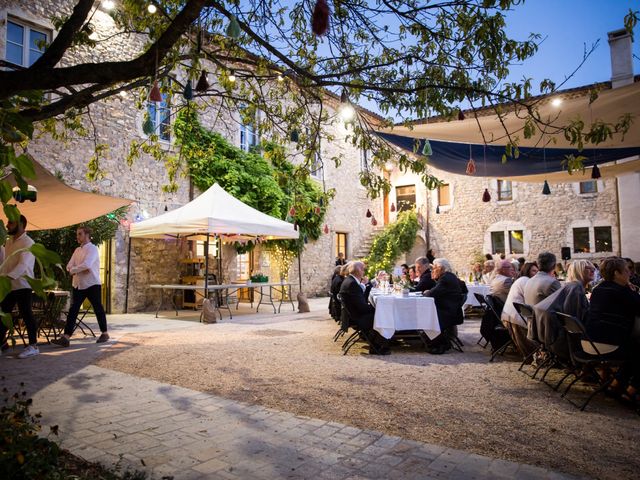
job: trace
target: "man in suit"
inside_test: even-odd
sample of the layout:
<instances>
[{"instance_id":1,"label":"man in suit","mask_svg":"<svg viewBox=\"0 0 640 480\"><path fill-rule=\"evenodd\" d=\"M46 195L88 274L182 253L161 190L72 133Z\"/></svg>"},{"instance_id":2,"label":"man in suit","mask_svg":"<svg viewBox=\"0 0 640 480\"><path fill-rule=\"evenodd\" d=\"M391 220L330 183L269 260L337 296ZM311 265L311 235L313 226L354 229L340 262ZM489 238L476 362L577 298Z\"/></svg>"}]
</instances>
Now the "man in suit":
<instances>
[{"instance_id":1,"label":"man in suit","mask_svg":"<svg viewBox=\"0 0 640 480\"><path fill-rule=\"evenodd\" d=\"M539 270L537 274L529 280L525 286L524 293L524 300L526 304L533 306L546 298L561 287L560 283L553 274L556 266L556 258L554 254L550 252L541 252L538 257L537 262Z\"/></svg>"},{"instance_id":2,"label":"man in suit","mask_svg":"<svg viewBox=\"0 0 640 480\"><path fill-rule=\"evenodd\" d=\"M432 277L437 281L432 289L423 292L423 295L434 298L440 326L441 334L435 338L429 348L429 352L439 354L443 353L450 348L450 339L457 334L457 325L463 324L464 316L462 308L468 290L465 283L459 280L452 272L452 268L448 260L442 258L438 258L434 260L432 272Z\"/></svg>"},{"instance_id":3,"label":"man in suit","mask_svg":"<svg viewBox=\"0 0 640 480\"><path fill-rule=\"evenodd\" d=\"M340 295L345 306L351 318L364 333L375 347L370 349L370 353L375 354L389 354L390 352L386 340L376 332L373 328L375 310L373 306L369 304L365 295L366 286L362 283L365 267L363 262L355 261L348 264L347 276L344 279L340 288Z\"/></svg>"},{"instance_id":4,"label":"man in suit","mask_svg":"<svg viewBox=\"0 0 640 480\"><path fill-rule=\"evenodd\" d=\"M419 279L417 285L411 289L411 291L418 292L423 292L432 288L437 284L432 278L430 266L428 259L425 257L418 257L415 262L416 273L419 275Z\"/></svg>"},{"instance_id":5,"label":"man in suit","mask_svg":"<svg viewBox=\"0 0 640 480\"><path fill-rule=\"evenodd\" d=\"M510 289L513 283L516 272L512 263L507 260L501 260L497 268L496 272L490 285L490 293L495 297L500 299L504 305L505 304Z\"/></svg>"}]
</instances>

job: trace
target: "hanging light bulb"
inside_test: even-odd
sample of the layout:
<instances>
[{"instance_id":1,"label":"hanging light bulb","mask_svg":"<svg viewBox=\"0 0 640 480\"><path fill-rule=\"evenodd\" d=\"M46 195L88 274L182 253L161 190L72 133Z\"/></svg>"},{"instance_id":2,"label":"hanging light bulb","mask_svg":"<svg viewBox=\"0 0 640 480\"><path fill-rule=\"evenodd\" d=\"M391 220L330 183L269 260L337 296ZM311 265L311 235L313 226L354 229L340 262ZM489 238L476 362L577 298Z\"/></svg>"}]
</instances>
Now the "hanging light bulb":
<instances>
[{"instance_id":1,"label":"hanging light bulb","mask_svg":"<svg viewBox=\"0 0 640 480\"><path fill-rule=\"evenodd\" d=\"M228 78L229 81L233 83L236 81L236 77L234 71L232 70L229 75Z\"/></svg>"},{"instance_id":2,"label":"hanging light bulb","mask_svg":"<svg viewBox=\"0 0 640 480\"><path fill-rule=\"evenodd\" d=\"M102 1L101 5L104 10L109 11L113 10L115 8L115 4L113 0L105 0L103 1Z\"/></svg>"},{"instance_id":3,"label":"hanging light bulb","mask_svg":"<svg viewBox=\"0 0 640 480\"><path fill-rule=\"evenodd\" d=\"M277 81L279 82L283 82L285 78L283 75L279 73L277 76Z\"/></svg>"},{"instance_id":4,"label":"hanging light bulb","mask_svg":"<svg viewBox=\"0 0 640 480\"><path fill-rule=\"evenodd\" d=\"M393 212L397 211L396 210L395 203L392 203L390 207L390 211Z\"/></svg>"},{"instance_id":5,"label":"hanging light bulb","mask_svg":"<svg viewBox=\"0 0 640 480\"><path fill-rule=\"evenodd\" d=\"M149 4L147 8L147 9L149 13L153 14L157 12L157 7L153 4Z\"/></svg>"},{"instance_id":6,"label":"hanging light bulb","mask_svg":"<svg viewBox=\"0 0 640 480\"><path fill-rule=\"evenodd\" d=\"M482 197L482 201L486 203L486 202L490 202L491 198L491 196L487 188L486 187Z\"/></svg>"},{"instance_id":7,"label":"hanging light bulb","mask_svg":"<svg viewBox=\"0 0 640 480\"><path fill-rule=\"evenodd\" d=\"M389 161L387 161L384 165L384 170L390 173L391 172L393 171L394 167L394 166L393 162Z\"/></svg>"},{"instance_id":8,"label":"hanging light bulb","mask_svg":"<svg viewBox=\"0 0 640 480\"><path fill-rule=\"evenodd\" d=\"M599 168L597 164L594 164L593 169L592 167L591 178L593 179L597 179L601 178L601 174Z\"/></svg>"},{"instance_id":9,"label":"hanging light bulb","mask_svg":"<svg viewBox=\"0 0 640 480\"><path fill-rule=\"evenodd\" d=\"M356 112L353 106L349 103L347 103L342 106L340 110L340 114L343 121L347 122L352 121L356 114Z\"/></svg>"},{"instance_id":10,"label":"hanging light bulb","mask_svg":"<svg viewBox=\"0 0 640 480\"><path fill-rule=\"evenodd\" d=\"M195 91L199 92L203 92L209 90L210 86L207 79L207 72L206 70L202 70L201 74L195 88Z\"/></svg>"},{"instance_id":11,"label":"hanging light bulb","mask_svg":"<svg viewBox=\"0 0 640 480\"><path fill-rule=\"evenodd\" d=\"M149 100L153 102L161 102L162 100L162 94L161 94L157 80L154 80L154 82L151 89L149 93Z\"/></svg>"},{"instance_id":12,"label":"hanging light bulb","mask_svg":"<svg viewBox=\"0 0 640 480\"><path fill-rule=\"evenodd\" d=\"M550 195L551 193L549 185L546 179L544 182L542 193L544 195Z\"/></svg>"}]
</instances>

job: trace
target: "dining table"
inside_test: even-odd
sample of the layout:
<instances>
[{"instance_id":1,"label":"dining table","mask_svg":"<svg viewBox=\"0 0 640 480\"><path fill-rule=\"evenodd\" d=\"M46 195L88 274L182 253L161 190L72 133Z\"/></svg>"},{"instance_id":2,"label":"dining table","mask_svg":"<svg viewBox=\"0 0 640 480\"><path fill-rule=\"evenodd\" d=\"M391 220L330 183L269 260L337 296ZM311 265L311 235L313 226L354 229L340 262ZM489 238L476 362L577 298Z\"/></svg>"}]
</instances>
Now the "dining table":
<instances>
[{"instance_id":1,"label":"dining table","mask_svg":"<svg viewBox=\"0 0 640 480\"><path fill-rule=\"evenodd\" d=\"M467 283L468 294L464 306L479 307L481 306L473 293L478 293L484 296L488 295L490 292L490 286L486 284L476 283Z\"/></svg>"},{"instance_id":2,"label":"dining table","mask_svg":"<svg viewBox=\"0 0 640 480\"><path fill-rule=\"evenodd\" d=\"M434 299L430 297L424 297L421 293L417 292L406 295L399 293L387 293L376 289L372 289L369 296L369 301L375 308L374 323L373 327L381 336L390 340L397 331L415 330L424 332L431 340L441 333Z\"/></svg>"}]
</instances>

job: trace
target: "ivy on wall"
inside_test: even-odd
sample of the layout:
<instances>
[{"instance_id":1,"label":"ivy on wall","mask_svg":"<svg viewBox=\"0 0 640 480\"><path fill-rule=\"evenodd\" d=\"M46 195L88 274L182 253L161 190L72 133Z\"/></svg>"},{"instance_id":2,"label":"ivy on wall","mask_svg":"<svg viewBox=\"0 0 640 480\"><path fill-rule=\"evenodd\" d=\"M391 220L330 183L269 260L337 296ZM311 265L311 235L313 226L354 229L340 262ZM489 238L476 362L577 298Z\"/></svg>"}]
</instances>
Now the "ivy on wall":
<instances>
[{"instance_id":1,"label":"ivy on wall","mask_svg":"<svg viewBox=\"0 0 640 480\"><path fill-rule=\"evenodd\" d=\"M222 135L205 129L199 122L197 112L193 109L187 109L179 112L174 125L176 139L195 186L203 192L217 182L227 192L248 205L266 214L295 223L301 237L296 241L279 241L279 245L296 252L301 248L305 240L314 240L319 239L329 199L333 197L333 192L326 193L299 171L298 167L289 162L284 147L273 142L263 142L259 149L246 152L228 142ZM253 247L251 243L247 245L236 245L236 249L242 254Z\"/></svg>"},{"instance_id":2,"label":"ivy on wall","mask_svg":"<svg viewBox=\"0 0 640 480\"><path fill-rule=\"evenodd\" d=\"M373 276L378 271L383 270L390 272L399 256L403 253L409 252L413 247L415 242L415 238L420 227L417 218L417 214L413 211L406 211L399 214L396 221L386 226L375 238L372 245L370 253L364 260L367 267L367 272L369 276Z\"/></svg>"}]
</instances>

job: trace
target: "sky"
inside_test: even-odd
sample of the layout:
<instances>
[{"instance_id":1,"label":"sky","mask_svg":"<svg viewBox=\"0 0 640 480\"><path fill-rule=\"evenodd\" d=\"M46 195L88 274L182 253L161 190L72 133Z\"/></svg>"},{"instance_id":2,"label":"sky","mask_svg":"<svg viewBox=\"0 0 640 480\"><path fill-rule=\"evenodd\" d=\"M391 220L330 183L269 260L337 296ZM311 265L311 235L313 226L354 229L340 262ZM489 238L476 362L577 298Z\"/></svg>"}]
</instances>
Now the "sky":
<instances>
[{"instance_id":1,"label":"sky","mask_svg":"<svg viewBox=\"0 0 640 480\"><path fill-rule=\"evenodd\" d=\"M607 39L608 32L624 28L624 17L630 8L640 11L640 0L526 0L523 5L517 7L507 15L507 33L512 39L525 40L530 32L538 33L546 37L535 56L527 60L524 65L512 68L511 80L518 80L525 76L534 78L536 86L543 78L550 78L558 84L580 64L586 43L588 49L595 41L600 40L598 47L579 71L562 88L571 88L598 82L610 80L611 72L609 47ZM636 38L633 44L634 62L634 74L640 74L640 26L634 29Z\"/></svg>"}]
</instances>

